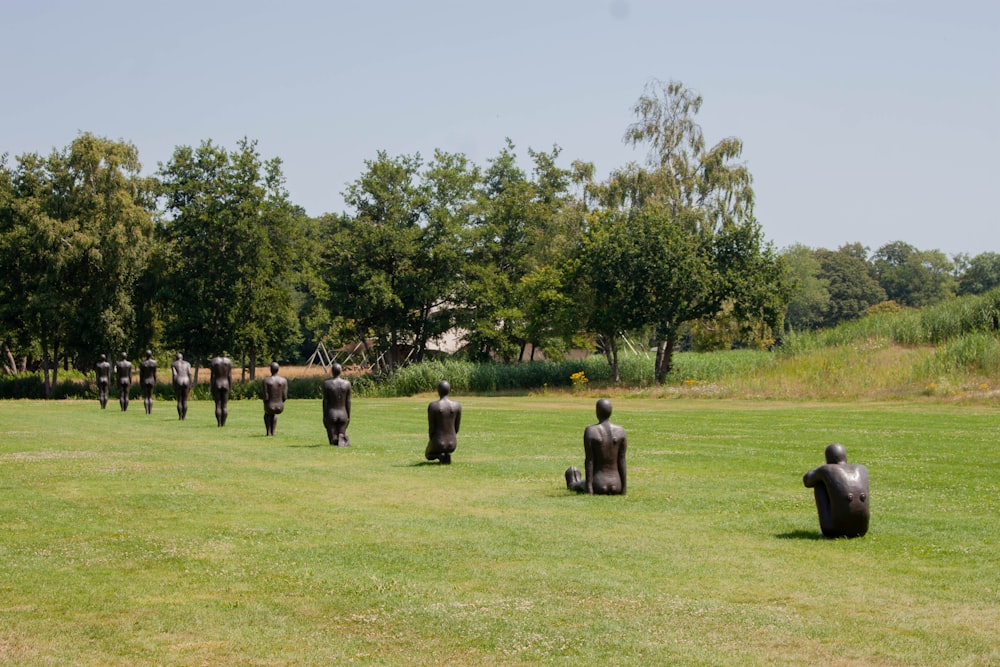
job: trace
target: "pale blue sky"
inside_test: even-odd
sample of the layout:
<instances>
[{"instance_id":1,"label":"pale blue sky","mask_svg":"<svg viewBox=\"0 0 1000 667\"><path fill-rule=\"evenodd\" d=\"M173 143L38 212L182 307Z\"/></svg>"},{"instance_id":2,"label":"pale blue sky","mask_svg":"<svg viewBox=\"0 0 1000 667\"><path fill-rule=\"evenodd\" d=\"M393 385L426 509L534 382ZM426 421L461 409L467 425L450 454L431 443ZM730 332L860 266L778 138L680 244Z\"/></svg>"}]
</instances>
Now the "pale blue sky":
<instances>
[{"instance_id":1,"label":"pale blue sky","mask_svg":"<svg viewBox=\"0 0 1000 667\"><path fill-rule=\"evenodd\" d=\"M679 80L705 97L699 120L709 141L735 135L745 142L744 158L755 178L758 216L767 237L780 248L796 242L832 249L855 241L875 249L895 239L948 253L1000 252L1000 125L1000 0L695 1L616 0L392 1L263 1L6 0L0 13L0 56L4 65L0 122L0 150L13 156L67 146L80 130L135 143L148 174L170 158L174 147L210 139L232 149L241 136L257 139L263 157L281 157L291 198L313 215L344 210L341 194L379 150L430 157L435 149L464 153L481 165L498 153L509 136L520 153L560 145L565 166L576 158L594 162L599 176L645 155L621 143L633 104L650 78Z\"/></svg>"}]
</instances>

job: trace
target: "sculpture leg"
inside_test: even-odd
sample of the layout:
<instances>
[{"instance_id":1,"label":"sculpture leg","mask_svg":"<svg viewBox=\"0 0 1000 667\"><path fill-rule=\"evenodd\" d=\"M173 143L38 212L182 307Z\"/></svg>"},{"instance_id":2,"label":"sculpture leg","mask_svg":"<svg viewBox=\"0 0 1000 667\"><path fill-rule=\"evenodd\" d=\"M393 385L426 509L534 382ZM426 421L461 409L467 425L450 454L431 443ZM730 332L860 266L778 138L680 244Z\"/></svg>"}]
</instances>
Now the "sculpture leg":
<instances>
[{"instance_id":1,"label":"sculpture leg","mask_svg":"<svg viewBox=\"0 0 1000 667\"><path fill-rule=\"evenodd\" d=\"M825 484L819 483L814 488L814 494L819 520L821 531L826 537L837 537L837 531L833 521L829 497Z\"/></svg>"},{"instance_id":2,"label":"sculpture leg","mask_svg":"<svg viewBox=\"0 0 1000 667\"><path fill-rule=\"evenodd\" d=\"M567 489L579 492L586 492L586 482L582 477L580 469L574 466L570 466L565 472L565 476Z\"/></svg>"}]
</instances>

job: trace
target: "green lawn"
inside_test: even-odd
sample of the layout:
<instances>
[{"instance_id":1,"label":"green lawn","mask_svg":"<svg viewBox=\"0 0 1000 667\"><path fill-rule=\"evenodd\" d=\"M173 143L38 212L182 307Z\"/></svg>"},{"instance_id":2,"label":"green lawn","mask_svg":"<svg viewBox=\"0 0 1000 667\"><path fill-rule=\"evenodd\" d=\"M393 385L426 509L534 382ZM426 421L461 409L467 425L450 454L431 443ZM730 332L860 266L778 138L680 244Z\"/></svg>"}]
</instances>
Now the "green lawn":
<instances>
[{"instance_id":1,"label":"green lawn","mask_svg":"<svg viewBox=\"0 0 1000 667\"><path fill-rule=\"evenodd\" d=\"M725 664L1000 665L1000 408L994 405L852 404L616 399L613 419L629 431L629 495L622 497L582 497L564 490L563 470L583 463L582 430L594 420L594 396L454 397L465 406L459 444L452 466L424 462L427 395L411 399L355 399L349 450L327 446L319 401L290 401L273 438L265 438L260 401L233 402L227 427L217 429L211 402L192 402L187 422L178 422L173 404L160 401L148 417L137 400L123 414L113 400L103 412L96 402L0 401L0 661L6 664L97 665L175 664L608 665ZM822 463L824 446L834 440L846 444L849 460L870 469L872 518L869 535L857 540L821 540L811 491L800 483L803 472Z\"/></svg>"}]
</instances>

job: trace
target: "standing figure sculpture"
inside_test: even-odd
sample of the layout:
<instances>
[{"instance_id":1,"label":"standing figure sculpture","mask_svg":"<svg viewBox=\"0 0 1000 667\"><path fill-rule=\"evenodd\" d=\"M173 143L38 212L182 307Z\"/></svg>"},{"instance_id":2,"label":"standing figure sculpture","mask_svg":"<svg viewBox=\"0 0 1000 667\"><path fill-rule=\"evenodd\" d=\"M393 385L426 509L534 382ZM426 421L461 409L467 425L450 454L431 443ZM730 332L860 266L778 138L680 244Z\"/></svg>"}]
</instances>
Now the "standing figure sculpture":
<instances>
[{"instance_id":1,"label":"standing figure sculpture","mask_svg":"<svg viewBox=\"0 0 1000 667\"><path fill-rule=\"evenodd\" d=\"M612 413L612 405L609 399L599 399L596 405L596 413L600 423L586 427L584 434L585 462L586 478L582 479L580 470L573 465L565 471L567 488L581 493L598 494L626 494L626 457L627 441L625 429L609 421Z\"/></svg>"},{"instance_id":2,"label":"standing figure sculpture","mask_svg":"<svg viewBox=\"0 0 1000 667\"><path fill-rule=\"evenodd\" d=\"M182 353L177 353L174 361L171 365L172 383L177 403L177 409L179 420L185 420L188 407L188 398L192 381L192 372L190 363L184 360Z\"/></svg>"},{"instance_id":3,"label":"standing figure sculpture","mask_svg":"<svg viewBox=\"0 0 1000 667\"><path fill-rule=\"evenodd\" d=\"M331 367L332 378L325 381L322 386L323 404L323 422L327 431L329 444L344 447L350 446L350 441L346 431L350 422L351 404L351 385L349 381L340 377L342 370L340 363L334 362Z\"/></svg>"},{"instance_id":4,"label":"standing figure sculpture","mask_svg":"<svg viewBox=\"0 0 1000 667\"><path fill-rule=\"evenodd\" d=\"M228 414L228 402L232 385L232 361L224 355L211 358L210 365L211 372L210 379L210 386L211 394L215 403L215 411L218 427L224 427Z\"/></svg>"},{"instance_id":5,"label":"standing figure sculpture","mask_svg":"<svg viewBox=\"0 0 1000 667\"><path fill-rule=\"evenodd\" d=\"M868 470L864 465L847 463L846 450L841 443L832 443L825 448L826 463L806 473L803 478L804 486L813 488L822 534L827 537L861 537L867 533L870 518Z\"/></svg>"},{"instance_id":6,"label":"standing figure sculpture","mask_svg":"<svg viewBox=\"0 0 1000 667\"><path fill-rule=\"evenodd\" d=\"M95 365L96 373L96 380L99 396L99 400L102 410L106 408L110 384L111 365L107 360L106 354L101 354L99 360Z\"/></svg>"},{"instance_id":7,"label":"standing figure sculpture","mask_svg":"<svg viewBox=\"0 0 1000 667\"><path fill-rule=\"evenodd\" d=\"M132 364L127 358L127 353L123 352L120 360L116 363L115 368L120 395L119 395L121 410L126 412L129 402L129 392L132 380L131 378L132 368Z\"/></svg>"},{"instance_id":8,"label":"standing figure sculpture","mask_svg":"<svg viewBox=\"0 0 1000 667\"><path fill-rule=\"evenodd\" d=\"M425 451L426 460L438 460L443 464L451 464L451 454L455 451L457 444L457 437L460 427L462 409L461 404L449 398L450 384L443 380L437 386L439 400L431 402L428 407L429 442Z\"/></svg>"},{"instance_id":9,"label":"standing figure sculpture","mask_svg":"<svg viewBox=\"0 0 1000 667\"><path fill-rule=\"evenodd\" d=\"M284 402L288 396L288 385L286 379L278 375L279 367L278 362L272 362L270 366L271 376L266 378L262 382L263 386L264 420L267 436L275 436L276 416L283 412Z\"/></svg>"},{"instance_id":10,"label":"standing figure sculpture","mask_svg":"<svg viewBox=\"0 0 1000 667\"><path fill-rule=\"evenodd\" d=\"M140 383L142 391L145 410L146 414L151 414L152 406L153 402L152 397L155 387L157 379L157 364L156 360L152 358L152 351L147 349L146 352L146 358L139 363Z\"/></svg>"}]
</instances>

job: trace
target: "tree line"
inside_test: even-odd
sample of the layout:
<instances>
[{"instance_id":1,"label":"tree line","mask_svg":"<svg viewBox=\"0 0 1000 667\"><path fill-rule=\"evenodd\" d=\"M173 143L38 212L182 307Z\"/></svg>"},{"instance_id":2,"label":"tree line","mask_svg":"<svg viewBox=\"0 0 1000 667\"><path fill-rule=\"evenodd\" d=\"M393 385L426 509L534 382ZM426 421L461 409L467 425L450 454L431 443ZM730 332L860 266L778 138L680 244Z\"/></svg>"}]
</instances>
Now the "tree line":
<instances>
[{"instance_id":1,"label":"tree line","mask_svg":"<svg viewBox=\"0 0 1000 667\"><path fill-rule=\"evenodd\" d=\"M664 381L677 345L768 345L789 325L800 328L830 325L888 300L918 306L961 290L980 290L998 273L985 255L954 263L901 243L883 247L870 259L859 245L828 252L795 246L779 254L765 239L755 215L752 176L741 158L742 142L733 136L708 146L695 119L703 99L679 82L650 81L634 106L635 120L625 131L625 142L649 150L644 163L629 163L596 182L593 163L560 164L561 150L529 151L525 170L510 139L484 166L460 154L436 150L432 156L376 154L343 193L347 212L310 217L290 200L279 158L265 159L249 138L228 149L207 140L196 146L179 146L153 176L143 176L135 145L83 133L64 149L0 159L0 335L6 372L40 369L48 394L60 368L91 369L99 354L138 356L144 348L180 351L197 366L214 354L229 353L253 371L262 359L301 360L321 341L330 346L361 342L391 371L403 362L423 360L431 344L450 331L461 337L465 357L477 361L529 359L540 349L552 359L579 345L603 351L616 378L622 341L638 339L656 349L655 378Z\"/></svg>"}]
</instances>

